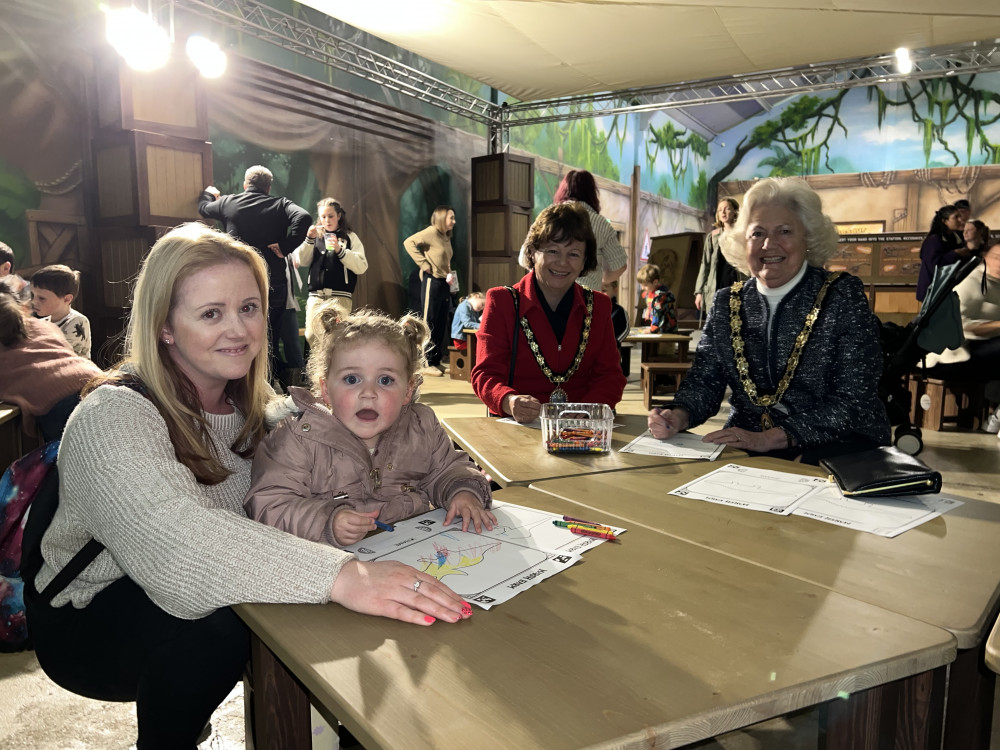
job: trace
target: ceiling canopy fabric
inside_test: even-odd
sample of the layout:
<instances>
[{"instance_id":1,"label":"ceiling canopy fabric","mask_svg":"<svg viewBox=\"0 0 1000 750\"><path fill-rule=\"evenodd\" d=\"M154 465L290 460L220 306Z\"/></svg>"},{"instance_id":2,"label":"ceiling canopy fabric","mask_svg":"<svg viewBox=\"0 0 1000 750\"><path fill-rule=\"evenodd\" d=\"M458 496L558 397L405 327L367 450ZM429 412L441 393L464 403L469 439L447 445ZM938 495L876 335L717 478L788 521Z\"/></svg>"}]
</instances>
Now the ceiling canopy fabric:
<instances>
[{"instance_id":1,"label":"ceiling canopy fabric","mask_svg":"<svg viewBox=\"0 0 1000 750\"><path fill-rule=\"evenodd\" d=\"M525 101L698 80L886 54L901 46L917 49L1000 37L1000 2L993 0L773 0L765 4L757 0L645 0L638 2L608 0L300 0L306 4L376 36Z\"/></svg>"}]
</instances>

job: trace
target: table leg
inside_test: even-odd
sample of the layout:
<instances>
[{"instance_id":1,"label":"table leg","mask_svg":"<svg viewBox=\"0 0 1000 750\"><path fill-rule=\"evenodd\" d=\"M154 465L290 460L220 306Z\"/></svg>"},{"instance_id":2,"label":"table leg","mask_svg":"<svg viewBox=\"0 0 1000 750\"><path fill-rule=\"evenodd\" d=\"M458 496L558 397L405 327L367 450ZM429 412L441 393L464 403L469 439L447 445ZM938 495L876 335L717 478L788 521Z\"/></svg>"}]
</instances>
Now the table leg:
<instances>
[{"instance_id":1,"label":"table leg","mask_svg":"<svg viewBox=\"0 0 1000 750\"><path fill-rule=\"evenodd\" d=\"M253 695L251 701L255 731L255 746L262 749L277 748L284 750L312 750L310 707L308 693L304 687L256 635L251 634L251 664Z\"/></svg>"},{"instance_id":2,"label":"table leg","mask_svg":"<svg viewBox=\"0 0 1000 750\"><path fill-rule=\"evenodd\" d=\"M892 750L896 747L932 750L941 747L945 686L945 666L853 694L842 700L829 701L820 707L818 747L822 750Z\"/></svg>"},{"instance_id":3,"label":"table leg","mask_svg":"<svg viewBox=\"0 0 1000 750\"><path fill-rule=\"evenodd\" d=\"M984 645L977 648L959 651L955 661L950 665L947 710L945 721L945 747L951 750L989 750L991 742L991 730L993 714L996 675L986 667L984 660Z\"/></svg>"}]
</instances>

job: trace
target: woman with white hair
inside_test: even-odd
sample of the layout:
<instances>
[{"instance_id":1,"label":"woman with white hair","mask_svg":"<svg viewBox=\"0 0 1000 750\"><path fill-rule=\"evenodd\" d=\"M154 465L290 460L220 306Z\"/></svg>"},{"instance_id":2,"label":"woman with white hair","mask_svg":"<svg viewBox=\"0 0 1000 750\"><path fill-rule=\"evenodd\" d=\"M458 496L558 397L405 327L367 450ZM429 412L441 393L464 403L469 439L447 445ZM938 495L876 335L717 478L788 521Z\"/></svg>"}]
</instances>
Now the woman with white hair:
<instances>
[{"instance_id":1,"label":"woman with white hair","mask_svg":"<svg viewBox=\"0 0 1000 750\"><path fill-rule=\"evenodd\" d=\"M835 227L823 212L819 196L801 179L770 179L758 181L746 194L737 224L725 235L722 245L726 260L751 279L717 291L690 373L678 390L672 408L651 411L647 420L653 436L664 440L717 414L728 386L732 391L730 412L725 427L707 434L703 441L813 463L824 457L890 444L890 426L877 392L882 362L877 320L870 310L860 280L847 274L826 272L823 267L835 251L838 239Z\"/></svg>"}]
</instances>

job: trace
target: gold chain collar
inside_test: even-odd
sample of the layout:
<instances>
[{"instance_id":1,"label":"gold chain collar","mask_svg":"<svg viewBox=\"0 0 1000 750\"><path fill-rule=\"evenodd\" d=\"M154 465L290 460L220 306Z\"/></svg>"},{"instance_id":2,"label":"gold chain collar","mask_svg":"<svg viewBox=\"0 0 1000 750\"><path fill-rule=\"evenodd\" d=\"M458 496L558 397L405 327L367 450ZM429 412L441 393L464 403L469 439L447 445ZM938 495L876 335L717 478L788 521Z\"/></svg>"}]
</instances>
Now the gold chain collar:
<instances>
[{"instance_id":1,"label":"gold chain collar","mask_svg":"<svg viewBox=\"0 0 1000 750\"><path fill-rule=\"evenodd\" d=\"M731 286L729 303L731 316L730 320L735 361L744 391L752 403L759 407L770 408L779 402L790 385L804 349L808 341L829 287L841 277L844 272L836 272L827 277L817 294L811 310L806 317L804 325L797 337L786 364L784 373L774 394L765 394L758 396L756 385L749 377L749 365L745 355L745 344L742 336L741 301L740 293L744 285L744 281L738 281ZM766 411L761 418L763 429L769 429L775 425Z\"/></svg>"},{"instance_id":2,"label":"gold chain collar","mask_svg":"<svg viewBox=\"0 0 1000 750\"><path fill-rule=\"evenodd\" d=\"M589 338L593 314L593 292L588 289L582 288L585 297L586 311L581 338L575 358L571 366L565 373L559 374L554 373L545 360L528 321L526 317L522 316L519 321L529 346L540 368L550 382L558 386L567 381L578 369L582 361Z\"/></svg>"}]
</instances>

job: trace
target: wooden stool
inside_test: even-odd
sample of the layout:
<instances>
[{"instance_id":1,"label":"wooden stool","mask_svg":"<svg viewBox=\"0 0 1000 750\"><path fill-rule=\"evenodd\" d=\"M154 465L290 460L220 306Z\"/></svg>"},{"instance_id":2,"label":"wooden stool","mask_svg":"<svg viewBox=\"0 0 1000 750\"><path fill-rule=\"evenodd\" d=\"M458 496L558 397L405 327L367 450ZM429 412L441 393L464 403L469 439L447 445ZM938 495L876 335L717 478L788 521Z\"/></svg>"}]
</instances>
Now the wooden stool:
<instances>
[{"instance_id":1,"label":"wooden stool","mask_svg":"<svg viewBox=\"0 0 1000 750\"><path fill-rule=\"evenodd\" d=\"M953 424L962 429L974 429L983 423L986 402L984 396L984 383L953 382L934 378L927 378L918 374L907 375L908 386L911 396L910 420L915 426L932 431L940 431L944 426ZM929 401L926 410L921 404L922 400Z\"/></svg>"},{"instance_id":2,"label":"wooden stool","mask_svg":"<svg viewBox=\"0 0 1000 750\"><path fill-rule=\"evenodd\" d=\"M673 380L673 393L677 390L691 368L692 362L647 362L641 364L641 379L642 383L645 409L652 409L654 400L658 398L654 395L658 376L666 376Z\"/></svg>"},{"instance_id":3,"label":"wooden stool","mask_svg":"<svg viewBox=\"0 0 1000 750\"><path fill-rule=\"evenodd\" d=\"M449 346L449 372L451 379L466 381L470 381L471 367L471 361L466 352L460 351L456 346Z\"/></svg>"}]
</instances>

